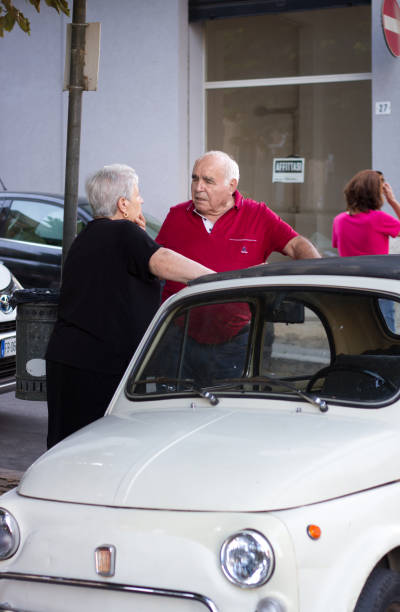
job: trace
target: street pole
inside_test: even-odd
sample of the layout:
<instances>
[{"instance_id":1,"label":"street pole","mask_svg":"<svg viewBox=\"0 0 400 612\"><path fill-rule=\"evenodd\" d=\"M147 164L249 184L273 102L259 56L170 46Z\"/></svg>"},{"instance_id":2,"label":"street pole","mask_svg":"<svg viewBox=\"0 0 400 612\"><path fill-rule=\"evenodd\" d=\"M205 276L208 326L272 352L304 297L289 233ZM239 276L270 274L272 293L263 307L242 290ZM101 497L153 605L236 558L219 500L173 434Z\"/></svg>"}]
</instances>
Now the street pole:
<instances>
[{"instance_id":1,"label":"street pole","mask_svg":"<svg viewBox=\"0 0 400 612\"><path fill-rule=\"evenodd\" d=\"M71 33L71 43L68 114L65 182L62 262L63 267L69 249L76 235L78 198L79 180L80 143L82 104L82 93L84 88L85 39L86 17L86 0L73 0L73 11Z\"/></svg>"}]
</instances>

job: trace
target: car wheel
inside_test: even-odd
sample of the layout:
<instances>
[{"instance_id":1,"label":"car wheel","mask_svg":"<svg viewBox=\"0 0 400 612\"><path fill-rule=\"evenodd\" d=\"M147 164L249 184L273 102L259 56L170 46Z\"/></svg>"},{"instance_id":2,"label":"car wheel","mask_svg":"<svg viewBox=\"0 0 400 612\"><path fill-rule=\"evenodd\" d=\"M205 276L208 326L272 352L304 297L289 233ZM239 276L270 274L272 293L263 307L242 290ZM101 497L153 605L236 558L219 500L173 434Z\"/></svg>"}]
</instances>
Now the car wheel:
<instances>
[{"instance_id":1,"label":"car wheel","mask_svg":"<svg viewBox=\"0 0 400 612\"><path fill-rule=\"evenodd\" d=\"M400 612L400 575L394 571L382 568L376 568L371 574L368 579L357 602L354 612Z\"/></svg>"}]
</instances>

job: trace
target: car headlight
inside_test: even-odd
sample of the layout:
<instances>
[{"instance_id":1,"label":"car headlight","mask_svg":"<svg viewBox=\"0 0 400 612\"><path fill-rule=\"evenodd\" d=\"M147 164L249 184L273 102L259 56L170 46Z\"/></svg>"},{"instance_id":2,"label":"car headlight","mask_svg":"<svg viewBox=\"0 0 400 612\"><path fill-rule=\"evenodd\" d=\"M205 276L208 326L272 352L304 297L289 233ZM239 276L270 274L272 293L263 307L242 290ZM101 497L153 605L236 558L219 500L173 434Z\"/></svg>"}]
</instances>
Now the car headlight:
<instances>
[{"instance_id":1,"label":"car headlight","mask_svg":"<svg viewBox=\"0 0 400 612\"><path fill-rule=\"evenodd\" d=\"M275 562L275 558L273 549L266 537L254 530L247 529L233 535L226 539L222 546L220 556L221 566L225 575L230 581L239 586L246 588L253 588L258 587L266 583L270 578L274 570Z\"/></svg>"},{"instance_id":2,"label":"car headlight","mask_svg":"<svg viewBox=\"0 0 400 612\"><path fill-rule=\"evenodd\" d=\"M11 280L8 286L0 292L0 311L5 314L9 314L12 312L16 305L13 295L14 291L17 290L22 289L22 286L13 274L11 274Z\"/></svg>"},{"instance_id":3,"label":"car headlight","mask_svg":"<svg viewBox=\"0 0 400 612\"><path fill-rule=\"evenodd\" d=\"M18 548L20 540L20 535L18 525L16 519L6 510L0 507L0 560L4 560L14 555Z\"/></svg>"}]
</instances>

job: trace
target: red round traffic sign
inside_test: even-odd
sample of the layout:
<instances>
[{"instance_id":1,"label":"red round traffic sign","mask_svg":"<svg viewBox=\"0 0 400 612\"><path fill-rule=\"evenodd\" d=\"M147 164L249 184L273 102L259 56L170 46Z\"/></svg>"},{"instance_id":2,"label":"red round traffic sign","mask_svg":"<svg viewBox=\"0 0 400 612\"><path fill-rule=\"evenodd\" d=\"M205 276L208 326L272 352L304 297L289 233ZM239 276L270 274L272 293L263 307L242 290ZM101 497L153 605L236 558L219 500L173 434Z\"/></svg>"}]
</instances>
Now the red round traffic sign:
<instances>
[{"instance_id":1,"label":"red round traffic sign","mask_svg":"<svg viewBox=\"0 0 400 612\"><path fill-rule=\"evenodd\" d=\"M394 56L399 57L400 55L400 9L397 0L383 0L382 7L382 25L386 43L390 51Z\"/></svg>"}]
</instances>

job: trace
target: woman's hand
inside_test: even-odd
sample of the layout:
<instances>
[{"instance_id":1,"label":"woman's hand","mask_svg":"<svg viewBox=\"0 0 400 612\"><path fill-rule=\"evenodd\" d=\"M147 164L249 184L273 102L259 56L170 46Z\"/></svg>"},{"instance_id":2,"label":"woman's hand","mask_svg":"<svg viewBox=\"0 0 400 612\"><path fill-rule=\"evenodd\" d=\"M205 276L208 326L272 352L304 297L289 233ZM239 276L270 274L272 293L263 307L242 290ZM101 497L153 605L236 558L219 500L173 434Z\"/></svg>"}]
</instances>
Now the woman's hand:
<instances>
[{"instance_id":1,"label":"woman's hand","mask_svg":"<svg viewBox=\"0 0 400 612\"><path fill-rule=\"evenodd\" d=\"M391 186L388 182L384 182L382 187L384 195L387 199L388 203L392 205L392 202L396 202L396 199L393 191Z\"/></svg>"},{"instance_id":2,"label":"woman's hand","mask_svg":"<svg viewBox=\"0 0 400 612\"><path fill-rule=\"evenodd\" d=\"M135 218L134 222L140 227L144 230L146 229L146 221L144 216L142 212L140 212L140 214Z\"/></svg>"},{"instance_id":3,"label":"woman's hand","mask_svg":"<svg viewBox=\"0 0 400 612\"><path fill-rule=\"evenodd\" d=\"M388 182L384 182L382 187L383 193L386 199L389 204L393 209L397 217L400 219L400 205L395 196L391 186Z\"/></svg>"}]
</instances>

